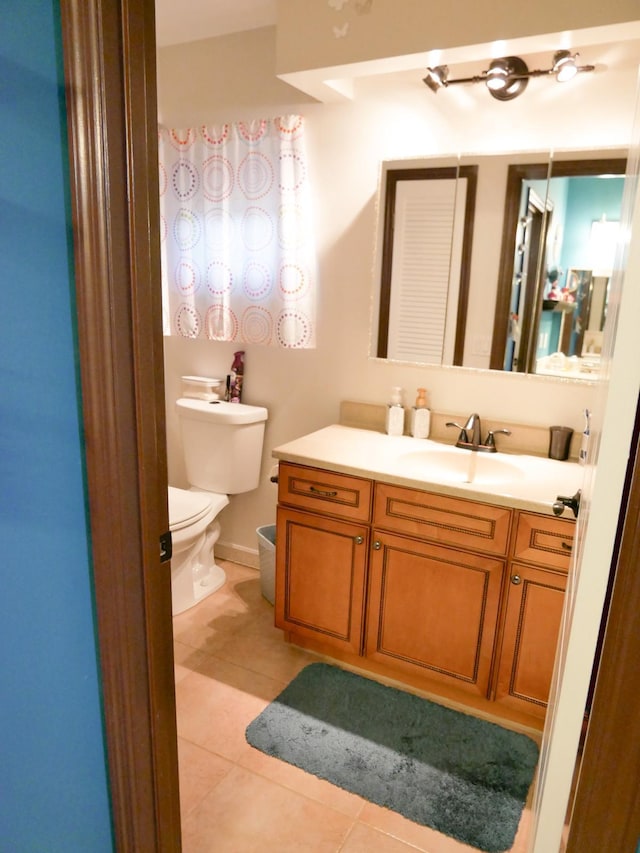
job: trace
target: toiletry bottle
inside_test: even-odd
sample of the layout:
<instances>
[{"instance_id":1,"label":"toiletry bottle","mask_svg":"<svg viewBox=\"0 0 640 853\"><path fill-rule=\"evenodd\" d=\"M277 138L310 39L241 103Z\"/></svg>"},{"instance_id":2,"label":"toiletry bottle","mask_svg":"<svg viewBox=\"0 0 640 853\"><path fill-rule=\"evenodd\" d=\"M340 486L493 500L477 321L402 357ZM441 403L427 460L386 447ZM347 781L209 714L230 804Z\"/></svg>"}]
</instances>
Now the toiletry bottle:
<instances>
[{"instance_id":1,"label":"toiletry bottle","mask_svg":"<svg viewBox=\"0 0 640 853\"><path fill-rule=\"evenodd\" d=\"M578 460L580 464L586 464L590 434L590 423L591 413L589 409L584 409L585 422L585 426L582 434L581 443Z\"/></svg>"},{"instance_id":2,"label":"toiletry bottle","mask_svg":"<svg viewBox=\"0 0 640 853\"><path fill-rule=\"evenodd\" d=\"M418 438L428 438L430 430L430 411L427 406L426 395L426 389L422 388L418 388L418 394L414 406L411 411L411 436Z\"/></svg>"},{"instance_id":3,"label":"toiletry bottle","mask_svg":"<svg viewBox=\"0 0 640 853\"><path fill-rule=\"evenodd\" d=\"M401 436L404 432L404 409L402 405L402 389L394 386L391 397L391 401L387 408L386 425L387 434L395 436Z\"/></svg>"},{"instance_id":4,"label":"toiletry bottle","mask_svg":"<svg viewBox=\"0 0 640 853\"><path fill-rule=\"evenodd\" d=\"M229 401L233 403L241 403L244 368L244 351L239 351L234 354L234 360L231 369L231 380L229 394Z\"/></svg>"}]
</instances>

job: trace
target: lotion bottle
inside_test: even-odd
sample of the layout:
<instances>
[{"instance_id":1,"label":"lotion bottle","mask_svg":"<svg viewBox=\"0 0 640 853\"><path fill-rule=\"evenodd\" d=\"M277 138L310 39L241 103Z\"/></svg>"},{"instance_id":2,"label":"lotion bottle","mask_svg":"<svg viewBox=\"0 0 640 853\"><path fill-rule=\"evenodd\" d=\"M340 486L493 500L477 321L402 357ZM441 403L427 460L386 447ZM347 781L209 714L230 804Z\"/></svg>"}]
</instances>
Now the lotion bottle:
<instances>
[{"instance_id":1,"label":"lotion bottle","mask_svg":"<svg viewBox=\"0 0 640 853\"><path fill-rule=\"evenodd\" d=\"M244 351L239 351L234 353L234 360L232 364L230 375L230 380L228 392L228 401L234 403L241 403L244 369Z\"/></svg>"},{"instance_id":2,"label":"lotion bottle","mask_svg":"<svg viewBox=\"0 0 640 853\"><path fill-rule=\"evenodd\" d=\"M430 411L427 406L426 395L426 389L422 388L418 388L415 404L411 411L411 435L416 438L428 438L430 430Z\"/></svg>"},{"instance_id":3,"label":"lotion bottle","mask_svg":"<svg viewBox=\"0 0 640 853\"><path fill-rule=\"evenodd\" d=\"M404 432L404 409L402 405L402 390L399 386L392 389L391 401L387 408L386 423L386 428L387 434L395 436L401 436Z\"/></svg>"}]
</instances>

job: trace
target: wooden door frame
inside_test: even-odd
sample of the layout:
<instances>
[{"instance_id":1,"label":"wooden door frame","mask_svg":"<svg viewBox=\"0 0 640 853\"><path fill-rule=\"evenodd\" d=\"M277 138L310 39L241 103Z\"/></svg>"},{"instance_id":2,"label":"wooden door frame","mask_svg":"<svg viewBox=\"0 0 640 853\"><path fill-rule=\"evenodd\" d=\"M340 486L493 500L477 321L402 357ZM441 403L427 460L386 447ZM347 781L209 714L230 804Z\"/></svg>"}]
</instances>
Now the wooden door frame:
<instances>
[{"instance_id":1,"label":"wooden door frame","mask_svg":"<svg viewBox=\"0 0 640 853\"><path fill-rule=\"evenodd\" d=\"M177 853L181 849L172 646L170 574L167 564L160 566L158 535L167 528L163 360L162 354L157 156L157 122L154 8L150 0L61 0L69 140L79 345L96 612L115 848L121 853ZM637 724L637 698L640 694L640 631L635 630L640 604L640 481L637 432L629 485L608 622L568 843L568 853L599 853L606 849L634 853L640 826L637 779L640 762L640 738L628 738L630 724Z\"/></svg>"},{"instance_id":2,"label":"wooden door frame","mask_svg":"<svg viewBox=\"0 0 640 853\"><path fill-rule=\"evenodd\" d=\"M613 569L611 574L608 596L610 604L603 619L600 660L593 677L595 687L570 823L566 853L601 853L606 850L621 853L637 853L640 836L640 692L640 633L638 629L640 608L640 460L640 402L639 398L624 491L625 495L619 521Z\"/></svg>"},{"instance_id":3,"label":"wooden door frame","mask_svg":"<svg viewBox=\"0 0 640 853\"><path fill-rule=\"evenodd\" d=\"M553 210L549 206L548 200L540 197L533 187L528 187L527 215L531 217L531 229L533 233L530 238L527 233L528 246L524 302L524 311L520 312L521 340L524 345L524 353L518 352L517 372L535 373L538 329L544 283L544 260L546 253L546 239Z\"/></svg>"},{"instance_id":4,"label":"wooden door frame","mask_svg":"<svg viewBox=\"0 0 640 853\"><path fill-rule=\"evenodd\" d=\"M157 103L154 4L145 0L60 0L68 129L79 352L96 615L115 848L119 851L176 853L181 847L169 562L161 565L159 536L168 529L167 480L161 311L157 133Z\"/></svg>"}]
</instances>

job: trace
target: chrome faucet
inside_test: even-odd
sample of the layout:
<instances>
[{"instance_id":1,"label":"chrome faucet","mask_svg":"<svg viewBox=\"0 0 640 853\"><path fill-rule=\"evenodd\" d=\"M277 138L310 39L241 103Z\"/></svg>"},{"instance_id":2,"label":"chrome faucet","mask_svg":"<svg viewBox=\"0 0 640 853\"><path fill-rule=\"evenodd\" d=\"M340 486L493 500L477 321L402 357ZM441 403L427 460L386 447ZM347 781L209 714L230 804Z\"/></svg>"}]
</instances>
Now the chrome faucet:
<instances>
[{"instance_id":1,"label":"chrome faucet","mask_svg":"<svg viewBox=\"0 0 640 853\"><path fill-rule=\"evenodd\" d=\"M468 418L464 426L462 426L456 422L447 422L446 427L455 427L461 431L455 446L471 449L477 449L481 442L481 422L479 414L473 413Z\"/></svg>"},{"instance_id":2,"label":"chrome faucet","mask_svg":"<svg viewBox=\"0 0 640 853\"><path fill-rule=\"evenodd\" d=\"M464 429L468 436L468 440L474 448L479 446L481 443L481 422L479 414L473 412L469 417L465 425Z\"/></svg>"},{"instance_id":3,"label":"chrome faucet","mask_svg":"<svg viewBox=\"0 0 640 853\"><path fill-rule=\"evenodd\" d=\"M474 451L497 452L494 435L499 434L512 435L508 429L489 430L486 440L482 443L481 420L479 414L473 413L468 418L464 426L454 422L447 422L446 427L456 427L460 432L456 443L456 447L462 448Z\"/></svg>"}]
</instances>

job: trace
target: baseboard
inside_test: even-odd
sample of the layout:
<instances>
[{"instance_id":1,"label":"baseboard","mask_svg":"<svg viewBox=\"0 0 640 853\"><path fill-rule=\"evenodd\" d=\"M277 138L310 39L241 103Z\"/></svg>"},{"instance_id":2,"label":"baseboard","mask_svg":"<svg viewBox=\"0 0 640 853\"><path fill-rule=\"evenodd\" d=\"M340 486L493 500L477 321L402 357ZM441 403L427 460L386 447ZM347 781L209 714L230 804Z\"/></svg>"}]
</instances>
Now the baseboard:
<instances>
[{"instance_id":1,"label":"baseboard","mask_svg":"<svg viewBox=\"0 0 640 853\"><path fill-rule=\"evenodd\" d=\"M259 569L259 557L257 549L252 549L230 543L226 543L218 541L215 546L215 558L227 560L255 569Z\"/></svg>"}]
</instances>

